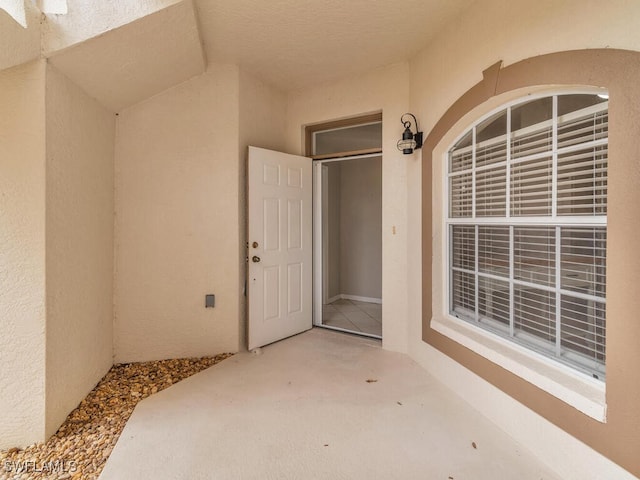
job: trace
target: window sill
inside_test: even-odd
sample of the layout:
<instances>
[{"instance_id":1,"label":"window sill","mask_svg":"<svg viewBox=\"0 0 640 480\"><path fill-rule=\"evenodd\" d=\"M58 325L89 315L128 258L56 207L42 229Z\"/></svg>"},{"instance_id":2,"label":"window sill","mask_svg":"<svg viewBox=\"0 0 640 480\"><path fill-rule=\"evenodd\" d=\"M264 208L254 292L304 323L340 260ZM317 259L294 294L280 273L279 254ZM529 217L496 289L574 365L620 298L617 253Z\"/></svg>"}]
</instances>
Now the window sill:
<instances>
[{"instance_id":1,"label":"window sill","mask_svg":"<svg viewBox=\"0 0 640 480\"><path fill-rule=\"evenodd\" d=\"M447 316L443 318L434 318L430 321L432 329L462 345L570 405L586 415L602 423L606 423L606 409L605 384L546 358L485 331L476 328L459 319Z\"/></svg>"}]
</instances>

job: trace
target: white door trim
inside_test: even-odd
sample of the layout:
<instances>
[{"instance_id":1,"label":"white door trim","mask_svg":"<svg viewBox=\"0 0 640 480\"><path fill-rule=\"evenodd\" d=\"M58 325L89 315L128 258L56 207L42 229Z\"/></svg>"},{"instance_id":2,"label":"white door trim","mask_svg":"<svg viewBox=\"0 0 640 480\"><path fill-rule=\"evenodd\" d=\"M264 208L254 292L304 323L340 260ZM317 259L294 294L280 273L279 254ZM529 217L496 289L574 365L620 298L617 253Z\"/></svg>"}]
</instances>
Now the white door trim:
<instances>
[{"instance_id":1,"label":"white door trim","mask_svg":"<svg viewBox=\"0 0 640 480\"><path fill-rule=\"evenodd\" d=\"M314 187L313 192L313 325L322 326L323 300L323 250L322 246L323 234L322 204L324 191L323 188L322 161L313 161L313 183Z\"/></svg>"}]
</instances>

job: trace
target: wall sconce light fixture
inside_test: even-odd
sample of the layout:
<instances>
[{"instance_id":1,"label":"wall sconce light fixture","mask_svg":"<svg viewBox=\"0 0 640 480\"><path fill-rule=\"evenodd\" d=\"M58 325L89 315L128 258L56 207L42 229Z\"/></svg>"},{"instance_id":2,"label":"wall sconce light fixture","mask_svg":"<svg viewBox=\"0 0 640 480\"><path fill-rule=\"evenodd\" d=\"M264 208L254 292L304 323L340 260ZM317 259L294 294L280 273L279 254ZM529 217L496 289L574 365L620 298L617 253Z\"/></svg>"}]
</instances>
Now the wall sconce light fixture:
<instances>
[{"instance_id":1,"label":"wall sconce light fixture","mask_svg":"<svg viewBox=\"0 0 640 480\"><path fill-rule=\"evenodd\" d=\"M409 113L406 113L401 116L401 122L405 128L401 140L398 141L397 148L403 152L403 154L412 154L414 150L421 148L423 143L423 132L419 131L417 120L413 114ZM412 124L410 119L405 119L408 115L414 119L416 133L411 132L411 126Z\"/></svg>"}]
</instances>

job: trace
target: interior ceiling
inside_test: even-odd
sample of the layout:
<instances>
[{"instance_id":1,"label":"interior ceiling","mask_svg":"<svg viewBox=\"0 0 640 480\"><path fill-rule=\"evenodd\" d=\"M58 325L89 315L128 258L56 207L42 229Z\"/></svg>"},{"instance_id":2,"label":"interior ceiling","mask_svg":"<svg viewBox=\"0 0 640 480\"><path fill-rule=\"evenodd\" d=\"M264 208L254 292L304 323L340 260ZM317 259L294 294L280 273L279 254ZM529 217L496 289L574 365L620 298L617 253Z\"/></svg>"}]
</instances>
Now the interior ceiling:
<instances>
[{"instance_id":1,"label":"interior ceiling","mask_svg":"<svg viewBox=\"0 0 640 480\"><path fill-rule=\"evenodd\" d=\"M470 4L472 0L221 0L196 0L202 36L208 60L214 62L235 63L272 85L284 91L302 88L408 59L422 48L440 28Z\"/></svg>"}]
</instances>

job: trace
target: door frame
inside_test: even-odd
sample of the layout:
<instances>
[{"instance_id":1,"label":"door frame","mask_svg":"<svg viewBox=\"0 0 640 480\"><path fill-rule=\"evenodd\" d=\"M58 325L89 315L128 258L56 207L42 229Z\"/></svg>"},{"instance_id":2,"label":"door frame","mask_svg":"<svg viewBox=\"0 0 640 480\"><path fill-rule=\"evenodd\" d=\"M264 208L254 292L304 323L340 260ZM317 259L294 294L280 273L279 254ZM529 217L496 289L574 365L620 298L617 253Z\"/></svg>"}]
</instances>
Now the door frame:
<instances>
[{"instance_id":1,"label":"door frame","mask_svg":"<svg viewBox=\"0 0 640 480\"><path fill-rule=\"evenodd\" d=\"M304 155L312 160L312 175L313 193L312 202L313 244L312 251L313 258L312 267L313 271L312 294L312 325L347 332L360 334L378 339L382 337L361 332L354 332L336 327L328 326L322 324L323 293L325 289L323 244L323 226L322 209L323 193L326 194L322 179L322 166L327 163L338 161L378 157L383 158L383 148L346 152L340 152L330 155L315 155L315 134L323 131L347 128L379 122L383 124L383 110L379 110L335 120L308 124L304 126Z\"/></svg>"},{"instance_id":2,"label":"door frame","mask_svg":"<svg viewBox=\"0 0 640 480\"><path fill-rule=\"evenodd\" d=\"M365 332L356 332L338 327L324 325L322 322L325 286L326 281L324 273L325 249L324 235L323 202L324 197L328 192L327 186L323 180L323 167L326 168L325 164L329 163L353 160L382 157L382 152L321 160L313 160L312 166L313 200L313 212L312 216L313 228L313 284L312 288L313 306L312 325L378 339L383 337Z\"/></svg>"}]
</instances>

